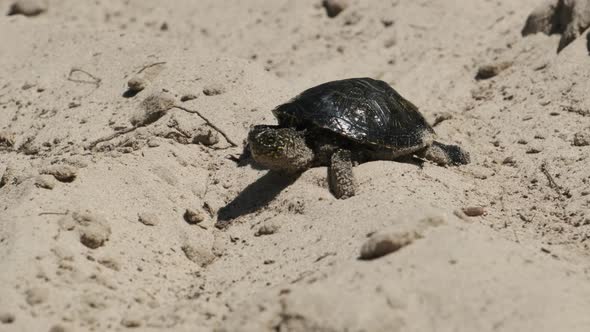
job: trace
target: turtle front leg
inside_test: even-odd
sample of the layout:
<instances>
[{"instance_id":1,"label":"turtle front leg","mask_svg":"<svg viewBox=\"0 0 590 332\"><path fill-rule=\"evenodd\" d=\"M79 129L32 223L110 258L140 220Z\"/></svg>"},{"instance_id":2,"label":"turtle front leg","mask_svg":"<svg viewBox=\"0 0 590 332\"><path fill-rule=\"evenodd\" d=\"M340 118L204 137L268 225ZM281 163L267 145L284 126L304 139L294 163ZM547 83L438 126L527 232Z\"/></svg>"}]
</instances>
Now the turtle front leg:
<instances>
[{"instance_id":1,"label":"turtle front leg","mask_svg":"<svg viewBox=\"0 0 590 332\"><path fill-rule=\"evenodd\" d=\"M470 156L468 152L464 150L460 147L456 145L448 145L435 141L421 153L420 156L437 164L440 166L453 165L462 165L470 163Z\"/></svg>"},{"instance_id":2,"label":"turtle front leg","mask_svg":"<svg viewBox=\"0 0 590 332\"><path fill-rule=\"evenodd\" d=\"M328 177L330 189L336 198L341 199L349 198L355 195L356 189L356 182L353 174L352 151L339 149L337 150L331 155L330 162L328 169Z\"/></svg>"}]
</instances>

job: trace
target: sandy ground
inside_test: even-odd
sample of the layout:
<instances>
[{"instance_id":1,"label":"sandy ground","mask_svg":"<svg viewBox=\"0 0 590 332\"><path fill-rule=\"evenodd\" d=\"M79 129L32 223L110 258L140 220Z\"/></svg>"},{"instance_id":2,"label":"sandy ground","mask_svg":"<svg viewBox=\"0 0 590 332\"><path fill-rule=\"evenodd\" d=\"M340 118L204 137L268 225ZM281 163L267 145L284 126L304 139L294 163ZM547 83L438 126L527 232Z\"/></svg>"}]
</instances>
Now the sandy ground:
<instances>
[{"instance_id":1,"label":"sandy ground","mask_svg":"<svg viewBox=\"0 0 590 332\"><path fill-rule=\"evenodd\" d=\"M35 16L0 16L0 298L0 331L104 331L108 330L183 331L590 331L590 103L590 37L583 34L557 54L560 34L521 34L528 15L544 1L355 0L336 16L329 18L320 0L226 0L27 1L46 10ZM385 80L420 108L444 142L460 144L471 153L472 164L459 167L385 161L365 163L354 168L360 192L348 200L336 200L327 189L326 168L313 168L294 181L259 170L240 158L248 130L252 124L275 123L270 109L313 85L335 79L365 76ZM361 250L376 244L398 244L402 249L372 260L360 260ZM9 13L13 1L0 0L0 14ZM127 90L129 81L145 89L137 92ZM475 80L477 73L492 78ZM460 212L469 207L474 217Z\"/></svg>"}]
</instances>

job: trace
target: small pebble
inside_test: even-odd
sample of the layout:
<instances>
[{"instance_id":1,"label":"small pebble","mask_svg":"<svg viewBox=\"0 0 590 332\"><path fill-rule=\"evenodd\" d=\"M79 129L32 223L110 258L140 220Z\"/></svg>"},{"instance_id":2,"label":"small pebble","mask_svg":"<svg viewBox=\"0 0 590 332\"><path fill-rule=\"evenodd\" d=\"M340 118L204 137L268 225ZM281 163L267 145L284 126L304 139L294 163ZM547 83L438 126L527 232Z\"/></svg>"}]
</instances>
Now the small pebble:
<instances>
[{"instance_id":1,"label":"small pebble","mask_svg":"<svg viewBox=\"0 0 590 332\"><path fill-rule=\"evenodd\" d=\"M68 108L71 108L69 109L80 107L82 104L79 102L73 101L68 104Z\"/></svg>"},{"instance_id":2,"label":"small pebble","mask_svg":"<svg viewBox=\"0 0 590 332\"><path fill-rule=\"evenodd\" d=\"M222 84L218 83L207 84L203 89L203 93L207 96L213 96L222 94L226 92L225 88Z\"/></svg>"},{"instance_id":3,"label":"small pebble","mask_svg":"<svg viewBox=\"0 0 590 332\"><path fill-rule=\"evenodd\" d=\"M190 94L186 94L181 97L181 102L184 102L196 99L199 97L195 94L191 94L189 93Z\"/></svg>"},{"instance_id":4,"label":"small pebble","mask_svg":"<svg viewBox=\"0 0 590 332\"><path fill-rule=\"evenodd\" d=\"M530 146L526 151L527 154L535 154L539 153L543 151L543 147L539 146Z\"/></svg>"},{"instance_id":5,"label":"small pebble","mask_svg":"<svg viewBox=\"0 0 590 332\"><path fill-rule=\"evenodd\" d=\"M65 326L59 324L53 325L49 330L49 332L66 332L70 330L65 327Z\"/></svg>"},{"instance_id":6,"label":"small pebble","mask_svg":"<svg viewBox=\"0 0 590 332\"><path fill-rule=\"evenodd\" d=\"M205 267L213 262L216 256L214 255L212 250L204 247L191 244L184 244L181 248L187 258L191 261L202 267Z\"/></svg>"},{"instance_id":7,"label":"small pebble","mask_svg":"<svg viewBox=\"0 0 590 332\"><path fill-rule=\"evenodd\" d=\"M269 235L275 234L278 230L279 228L277 225L273 224L269 224L267 225L263 225L258 229L254 235L256 236Z\"/></svg>"},{"instance_id":8,"label":"small pebble","mask_svg":"<svg viewBox=\"0 0 590 332\"><path fill-rule=\"evenodd\" d=\"M190 208L186 210L184 214L184 218L186 222L192 225L200 223L204 221L205 219L205 215L204 211L191 209Z\"/></svg>"},{"instance_id":9,"label":"small pebble","mask_svg":"<svg viewBox=\"0 0 590 332\"><path fill-rule=\"evenodd\" d=\"M337 16L338 15L349 6L349 1L347 0L323 0L322 4L325 9L328 16L328 17L332 18Z\"/></svg>"},{"instance_id":10,"label":"small pebble","mask_svg":"<svg viewBox=\"0 0 590 332\"><path fill-rule=\"evenodd\" d=\"M138 221L147 226L155 226L159 224L160 222L159 216L155 213L151 212L143 212L138 215Z\"/></svg>"},{"instance_id":11,"label":"small pebble","mask_svg":"<svg viewBox=\"0 0 590 332\"><path fill-rule=\"evenodd\" d=\"M476 79L479 80L488 79L497 76L499 73L508 68L512 65L512 62L506 61L502 62L500 62L492 64L482 65L484 66L479 67L478 71L476 75Z\"/></svg>"},{"instance_id":12,"label":"small pebble","mask_svg":"<svg viewBox=\"0 0 590 332\"><path fill-rule=\"evenodd\" d=\"M395 23L393 19L386 18L382 18L381 20L381 24L382 23L384 27L390 27Z\"/></svg>"},{"instance_id":13,"label":"small pebble","mask_svg":"<svg viewBox=\"0 0 590 332\"><path fill-rule=\"evenodd\" d=\"M373 234L361 247L360 258L367 260L378 258L398 250L412 243L413 241L422 237L417 231L393 231L391 232Z\"/></svg>"},{"instance_id":14,"label":"small pebble","mask_svg":"<svg viewBox=\"0 0 590 332\"><path fill-rule=\"evenodd\" d=\"M462 212L466 215L471 217L480 216L484 214L485 212L484 208L482 207L473 206L471 207L466 207L462 209Z\"/></svg>"},{"instance_id":15,"label":"small pebble","mask_svg":"<svg viewBox=\"0 0 590 332\"><path fill-rule=\"evenodd\" d=\"M15 143L15 138L13 134L9 132L5 131L0 131L0 148L5 148L9 149L14 147Z\"/></svg>"},{"instance_id":16,"label":"small pebble","mask_svg":"<svg viewBox=\"0 0 590 332\"><path fill-rule=\"evenodd\" d=\"M152 138L150 138L147 143L148 147L152 147L151 148L155 147L159 147L160 146L160 142L159 144L158 139Z\"/></svg>"},{"instance_id":17,"label":"small pebble","mask_svg":"<svg viewBox=\"0 0 590 332\"><path fill-rule=\"evenodd\" d=\"M1 188L8 184L13 184L13 183L15 179L14 173L16 172L14 168L10 166L7 166L1 178L0 179L0 188Z\"/></svg>"},{"instance_id":18,"label":"small pebble","mask_svg":"<svg viewBox=\"0 0 590 332\"><path fill-rule=\"evenodd\" d=\"M573 141L573 145L576 146L589 146L590 144L590 131L586 131L588 132L579 132L575 133Z\"/></svg>"},{"instance_id":19,"label":"small pebble","mask_svg":"<svg viewBox=\"0 0 590 332\"><path fill-rule=\"evenodd\" d=\"M167 94L163 93L154 94L147 97L142 101L140 105L140 109L132 115L130 119L130 123L135 127L144 126L148 125L156 121L166 114L166 112L174 106L174 99Z\"/></svg>"},{"instance_id":20,"label":"small pebble","mask_svg":"<svg viewBox=\"0 0 590 332\"><path fill-rule=\"evenodd\" d=\"M63 165L52 165L45 168L40 171L40 174L46 174L54 176L58 181L67 183L72 182L76 179L77 175L77 169L71 166L61 164Z\"/></svg>"},{"instance_id":21,"label":"small pebble","mask_svg":"<svg viewBox=\"0 0 590 332\"><path fill-rule=\"evenodd\" d=\"M9 10L8 15L22 15L30 17L40 15L48 10L48 6L46 1L42 0L16 0L11 6Z\"/></svg>"},{"instance_id":22,"label":"small pebble","mask_svg":"<svg viewBox=\"0 0 590 332\"><path fill-rule=\"evenodd\" d=\"M509 156L505 158L502 162L502 164L507 165L515 165L516 163L516 161L513 156Z\"/></svg>"},{"instance_id":23,"label":"small pebble","mask_svg":"<svg viewBox=\"0 0 590 332\"><path fill-rule=\"evenodd\" d=\"M1 312L0 315L0 322L3 324L10 324L14 322L15 320L15 315L11 313L5 312Z\"/></svg>"},{"instance_id":24,"label":"small pebble","mask_svg":"<svg viewBox=\"0 0 590 332\"><path fill-rule=\"evenodd\" d=\"M193 138L193 143L196 144L202 144L206 146L211 146L217 144L219 141L219 136L217 132L212 130L209 128L199 127L201 128L198 128L196 133L194 137Z\"/></svg>"},{"instance_id":25,"label":"small pebble","mask_svg":"<svg viewBox=\"0 0 590 332\"><path fill-rule=\"evenodd\" d=\"M96 214L93 214L88 211L84 211L80 212L74 212L72 215L72 219L77 223L75 227L78 228L80 235L80 242L87 247L91 249L95 249L103 245L109 238L111 234L111 229L105 218Z\"/></svg>"},{"instance_id":26,"label":"small pebble","mask_svg":"<svg viewBox=\"0 0 590 332\"><path fill-rule=\"evenodd\" d=\"M136 328L141 326L141 320L137 318L126 317L121 320L121 325L128 328Z\"/></svg>"},{"instance_id":27,"label":"small pebble","mask_svg":"<svg viewBox=\"0 0 590 332\"><path fill-rule=\"evenodd\" d=\"M35 187L51 190L55 187L56 183L56 181L54 177L50 175L44 174L37 176L35 180Z\"/></svg>"},{"instance_id":28,"label":"small pebble","mask_svg":"<svg viewBox=\"0 0 590 332\"><path fill-rule=\"evenodd\" d=\"M135 76L130 79L129 79L127 83L129 91L136 93L141 91L145 89L148 85L148 81L147 80L143 78L138 76Z\"/></svg>"},{"instance_id":29,"label":"small pebble","mask_svg":"<svg viewBox=\"0 0 590 332\"><path fill-rule=\"evenodd\" d=\"M32 288L27 291L26 294L26 302L30 305L35 305L40 304L46 302L49 296L49 291L47 290L49 289L36 287L37 288Z\"/></svg>"}]
</instances>

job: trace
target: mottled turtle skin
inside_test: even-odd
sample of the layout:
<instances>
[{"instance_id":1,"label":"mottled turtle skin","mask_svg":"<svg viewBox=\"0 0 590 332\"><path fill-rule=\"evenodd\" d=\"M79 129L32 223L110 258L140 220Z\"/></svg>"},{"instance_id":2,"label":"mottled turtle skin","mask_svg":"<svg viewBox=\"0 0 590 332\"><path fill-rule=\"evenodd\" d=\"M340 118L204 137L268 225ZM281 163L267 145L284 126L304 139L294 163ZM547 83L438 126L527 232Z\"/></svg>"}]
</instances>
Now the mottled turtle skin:
<instances>
[{"instance_id":1,"label":"mottled turtle skin","mask_svg":"<svg viewBox=\"0 0 590 332\"><path fill-rule=\"evenodd\" d=\"M403 156L416 155L432 161L442 166L467 164L470 160L469 154L458 146L443 144L435 141L435 132L415 106L404 98L385 82L369 78L352 78L328 82L308 89L290 101L275 108L272 112L278 120L278 126L258 125L253 127L248 136L249 147L254 160L262 166L275 171L292 174L300 173L311 167L328 166L328 176L330 189L337 198L347 198L355 195L356 186L352 170L354 164L375 160L394 160Z\"/></svg>"}]
</instances>

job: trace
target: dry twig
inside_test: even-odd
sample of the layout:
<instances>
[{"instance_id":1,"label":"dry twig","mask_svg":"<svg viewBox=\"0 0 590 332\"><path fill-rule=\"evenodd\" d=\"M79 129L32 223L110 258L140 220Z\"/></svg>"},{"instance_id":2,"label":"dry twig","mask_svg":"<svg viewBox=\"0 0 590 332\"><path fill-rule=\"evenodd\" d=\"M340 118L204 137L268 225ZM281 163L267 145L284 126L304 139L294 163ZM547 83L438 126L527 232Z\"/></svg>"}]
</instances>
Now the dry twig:
<instances>
[{"instance_id":1,"label":"dry twig","mask_svg":"<svg viewBox=\"0 0 590 332\"><path fill-rule=\"evenodd\" d=\"M225 132L214 124L206 117L199 112L200 111L192 110L188 109L181 106L175 105L174 108L177 108L189 113L197 114L200 118L206 122L206 124L215 130L224 137L227 142L234 147L235 147L239 146L232 140L229 137Z\"/></svg>"}]
</instances>

